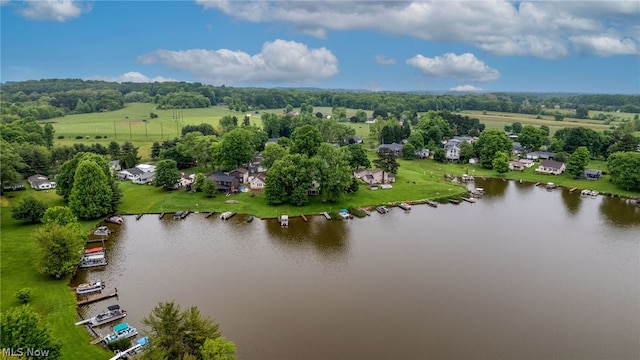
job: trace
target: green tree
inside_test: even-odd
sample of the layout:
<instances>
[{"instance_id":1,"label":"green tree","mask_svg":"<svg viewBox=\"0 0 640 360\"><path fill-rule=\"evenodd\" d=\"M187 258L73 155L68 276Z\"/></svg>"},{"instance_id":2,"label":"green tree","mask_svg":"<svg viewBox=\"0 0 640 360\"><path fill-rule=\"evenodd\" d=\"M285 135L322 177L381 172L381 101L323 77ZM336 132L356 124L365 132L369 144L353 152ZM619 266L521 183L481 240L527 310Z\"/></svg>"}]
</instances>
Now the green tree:
<instances>
[{"instance_id":1,"label":"green tree","mask_svg":"<svg viewBox=\"0 0 640 360\"><path fill-rule=\"evenodd\" d=\"M322 136L318 128L312 125L304 125L295 129L292 135L292 144L290 150L291 154L303 154L310 158L316 154L320 145L323 141Z\"/></svg>"},{"instance_id":2,"label":"green tree","mask_svg":"<svg viewBox=\"0 0 640 360\"><path fill-rule=\"evenodd\" d=\"M495 170L500 174L505 173L509 171L509 161L510 159L508 153L502 151L498 151L495 155L492 161L492 165L494 170Z\"/></svg>"},{"instance_id":3,"label":"green tree","mask_svg":"<svg viewBox=\"0 0 640 360\"><path fill-rule=\"evenodd\" d=\"M580 146L570 155L566 167L566 169L569 174L576 176L583 174L586 167L590 159L590 153L588 149L584 146Z\"/></svg>"},{"instance_id":4,"label":"green tree","mask_svg":"<svg viewBox=\"0 0 640 360\"><path fill-rule=\"evenodd\" d=\"M155 184L156 187L161 187L165 190L174 190L180 178L180 173L177 168L177 164L174 160L166 159L158 162L156 167Z\"/></svg>"},{"instance_id":5,"label":"green tree","mask_svg":"<svg viewBox=\"0 0 640 360\"><path fill-rule=\"evenodd\" d=\"M301 154L290 154L279 160L275 161L269 170L265 182L265 195L267 202L271 205L275 205L283 203L291 203L298 206L305 205L308 201L308 191L311 187L313 178L312 173L314 170L313 161Z\"/></svg>"},{"instance_id":6,"label":"green tree","mask_svg":"<svg viewBox=\"0 0 640 360\"><path fill-rule=\"evenodd\" d=\"M504 132L497 129L488 129L481 133L478 140L474 144L475 152L480 155L481 165L486 168L493 168L493 159L498 151L502 151L508 154L512 152L512 142Z\"/></svg>"},{"instance_id":7,"label":"green tree","mask_svg":"<svg viewBox=\"0 0 640 360\"><path fill-rule=\"evenodd\" d=\"M6 184L16 182L22 178L20 172L26 168L26 165L20 156L15 150L14 146L5 140L0 138L0 184Z\"/></svg>"},{"instance_id":8,"label":"green tree","mask_svg":"<svg viewBox=\"0 0 640 360\"><path fill-rule=\"evenodd\" d=\"M236 355L237 349L235 343L232 342L223 337L219 337L214 339L206 339L201 349L202 360L236 360Z\"/></svg>"},{"instance_id":9,"label":"green tree","mask_svg":"<svg viewBox=\"0 0 640 360\"><path fill-rule=\"evenodd\" d=\"M243 128L235 128L224 135L220 144L218 154L217 152L218 163L237 168L249 163L253 157L255 150L251 132Z\"/></svg>"},{"instance_id":10,"label":"green tree","mask_svg":"<svg viewBox=\"0 0 640 360\"><path fill-rule=\"evenodd\" d=\"M78 220L77 216L73 213L69 207L63 206L54 206L46 209L42 218L42 223L46 225L54 222L60 225L64 226L68 224L77 224Z\"/></svg>"},{"instance_id":11,"label":"green tree","mask_svg":"<svg viewBox=\"0 0 640 360\"><path fill-rule=\"evenodd\" d=\"M402 158L406 160L411 160L415 159L415 150L416 152L414 145L410 143L406 143L402 148Z\"/></svg>"},{"instance_id":12,"label":"green tree","mask_svg":"<svg viewBox=\"0 0 640 360\"><path fill-rule=\"evenodd\" d=\"M339 200L350 185L352 177L352 170L346 157L340 150L329 144L325 143L320 145L317 154L312 161L311 166L308 170L317 174L314 177L319 183L322 198L327 201L334 202Z\"/></svg>"},{"instance_id":13,"label":"green tree","mask_svg":"<svg viewBox=\"0 0 640 360\"><path fill-rule=\"evenodd\" d=\"M226 115L227 116L223 116L220 120L220 126L223 134L225 134L238 127L238 119L236 116L232 116Z\"/></svg>"},{"instance_id":14,"label":"green tree","mask_svg":"<svg viewBox=\"0 0 640 360\"><path fill-rule=\"evenodd\" d=\"M36 223L41 222L47 208L46 204L42 201L38 200L31 195L24 198L17 206L12 209L12 218L16 220L26 221L30 223Z\"/></svg>"},{"instance_id":15,"label":"green tree","mask_svg":"<svg viewBox=\"0 0 640 360\"><path fill-rule=\"evenodd\" d=\"M206 179L208 180L205 180L202 187L202 191L204 195L208 198L211 198L215 196L216 189L216 185L213 181Z\"/></svg>"},{"instance_id":16,"label":"green tree","mask_svg":"<svg viewBox=\"0 0 640 360\"><path fill-rule=\"evenodd\" d=\"M589 112L587 108L588 107L583 106L580 106L575 110L576 118L583 119L589 118L588 117Z\"/></svg>"},{"instance_id":17,"label":"green tree","mask_svg":"<svg viewBox=\"0 0 640 360\"><path fill-rule=\"evenodd\" d=\"M367 156L366 151L361 144L351 144L340 148L345 154L347 160L352 169L356 169L359 167L369 168L371 165L369 158Z\"/></svg>"},{"instance_id":18,"label":"green tree","mask_svg":"<svg viewBox=\"0 0 640 360\"><path fill-rule=\"evenodd\" d=\"M530 125L525 125L522 129L518 137L519 142L525 149L530 150L537 150L543 145L546 138L544 134L543 130L534 127Z\"/></svg>"},{"instance_id":19,"label":"green tree","mask_svg":"<svg viewBox=\"0 0 640 360\"><path fill-rule=\"evenodd\" d=\"M111 141L108 145L107 150L112 160L116 160L120 158L121 156L121 150L120 145L119 143L115 141Z\"/></svg>"},{"instance_id":20,"label":"green tree","mask_svg":"<svg viewBox=\"0 0 640 360\"><path fill-rule=\"evenodd\" d=\"M70 223L65 225L61 225L56 222L51 222L40 227L34 231L33 237L39 246L39 253L38 270L42 273L58 279L65 275L72 273L77 268L80 257L79 255L86 241L86 236L82 229L78 223Z\"/></svg>"},{"instance_id":21,"label":"green tree","mask_svg":"<svg viewBox=\"0 0 640 360\"><path fill-rule=\"evenodd\" d=\"M557 121L563 121L563 120L565 116L564 114L557 111L554 114L554 120Z\"/></svg>"},{"instance_id":22,"label":"green tree","mask_svg":"<svg viewBox=\"0 0 640 360\"><path fill-rule=\"evenodd\" d=\"M395 154L391 150L384 148L378 154L378 158L373 160L373 163L379 168L388 173L397 174L398 169L400 165L397 161Z\"/></svg>"},{"instance_id":23,"label":"green tree","mask_svg":"<svg viewBox=\"0 0 640 360\"><path fill-rule=\"evenodd\" d=\"M187 355L191 355L200 358L201 354L200 350L207 339L217 339L220 335L217 324L213 322L210 318L202 317L197 307L192 307L184 311L181 310L180 306L171 301L169 302L162 302L157 305L148 316L143 319L142 323L146 326L150 327L150 342L164 351L169 359L180 359Z\"/></svg>"},{"instance_id":24,"label":"green tree","mask_svg":"<svg viewBox=\"0 0 640 360\"><path fill-rule=\"evenodd\" d=\"M206 180L206 177L201 173L197 173L195 177L192 185L192 189L197 192L199 192L203 191L203 187Z\"/></svg>"},{"instance_id":25,"label":"green tree","mask_svg":"<svg viewBox=\"0 0 640 360\"><path fill-rule=\"evenodd\" d=\"M112 211L112 198L113 192L107 176L101 167L93 161L87 159L80 162L77 167L72 190L69 199L69 208L81 219L94 219L106 215Z\"/></svg>"},{"instance_id":26,"label":"green tree","mask_svg":"<svg viewBox=\"0 0 640 360\"><path fill-rule=\"evenodd\" d=\"M262 159L261 166L267 169L269 169L275 161L281 159L289 153L288 149L282 146L277 143L268 143L265 147L261 154Z\"/></svg>"},{"instance_id":27,"label":"green tree","mask_svg":"<svg viewBox=\"0 0 640 360\"><path fill-rule=\"evenodd\" d=\"M55 131L53 127L50 123L46 123L44 126L43 137L44 138L47 149L51 149L53 147L54 141L54 137Z\"/></svg>"},{"instance_id":28,"label":"green tree","mask_svg":"<svg viewBox=\"0 0 640 360\"><path fill-rule=\"evenodd\" d=\"M621 187L626 190L631 191L636 191L640 190L640 152L617 152L612 154L611 154L607 160L607 166L611 177L611 181L616 185Z\"/></svg>"},{"instance_id":29,"label":"green tree","mask_svg":"<svg viewBox=\"0 0 640 360\"><path fill-rule=\"evenodd\" d=\"M368 117L366 112L362 110L358 110L355 115L358 120L359 123L365 123Z\"/></svg>"},{"instance_id":30,"label":"green tree","mask_svg":"<svg viewBox=\"0 0 640 360\"><path fill-rule=\"evenodd\" d=\"M460 162L463 163L468 163L468 160L476 156L475 151L473 146L470 142L466 141L462 141L459 145L460 151L459 150Z\"/></svg>"},{"instance_id":31,"label":"green tree","mask_svg":"<svg viewBox=\"0 0 640 360\"><path fill-rule=\"evenodd\" d=\"M433 156L435 161L439 163L443 163L446 162L446 151L442 148L436 148Z\"/></svg>"},{"instance_id":32,"label":"green tree","mask_svg":"<svg viewBox=\"0 0 640 360\"><path fill-rule=\"evenodd\" d=\"M519 122L514 122L511 127L512 127L512 129L513 133L518 134L521 132L523 127L521 123Z\"/></svg>"},{"instance_id":33,"label":"green tree","mask_svg":"<svg viewBox=\"0 0 640 360\"><path fill-rule=\"evenodd\" d=\"M425 144L424 142L424 138L422 134L418 132L414 132L408 137L407 141L414 146L414 148L419 150L423 148Z\"/></svg>"},{"instance_id":34,"label":"green tree","mask_svg":"<svg viewBox=\"0 0 640 360\"><path fill-rule=\"evenodd\" d=\"M0 347L4 349L26 349L28 348L37 349L48 352L47 359L54 360L61 359L61 342L55 340L45 322L28 306L12 307L2 314L0 322Z\"/></svg>"}]
</instances>

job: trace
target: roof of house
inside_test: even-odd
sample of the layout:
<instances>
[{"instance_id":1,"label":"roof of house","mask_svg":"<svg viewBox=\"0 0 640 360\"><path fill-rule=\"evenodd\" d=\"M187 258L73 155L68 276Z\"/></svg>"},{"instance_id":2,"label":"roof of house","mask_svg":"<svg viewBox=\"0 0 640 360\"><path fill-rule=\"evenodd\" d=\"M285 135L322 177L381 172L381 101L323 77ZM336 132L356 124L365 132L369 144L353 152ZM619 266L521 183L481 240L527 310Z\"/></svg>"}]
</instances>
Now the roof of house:
<instances>
[{"instance_id":1,"label":"roof of house","mask_svg":"<svg viewBox=\"0 0 640 360\"><path fill-rule=\"evenodd\" d=\"M208 176L207 177L217 182L231 182L235 179L237 179L235 177L227 175L221 172L215 172L217 173L213 173Z\"/></svg>"},{"instance_id":2,"label":"roof of house","mask_svg":"<svg viewBox=\"0 0 640 360\"><path fill-rule=\"evenodd\" d=\"M132 168L126 169L119 171L122 172L127 172L134 176L142 174L146 172L140 169L141 168L134 167Z\"/></svg>"},{"instance_id":3,"label":"roof of house","mask_svg":"<svg viewBox=\"0 0 640 360\"><path fill-rule=\"evenodd\" d=\"M510 165L511 164L515 166L524 166L524 163L522 163L518 161L510 161Z\"/></svg>"},{"instance_id":4,"label":"roof of house","mask_svg":"<svg viewBox=\"0 0 640 360\"><path fill-rule=\"evenodd\" d=\"M527 154L528 155L535 155L539 156L554 157L555 155L555 153L542 151L535 151Z\"/></svg>"},{"instance_id":5,"label":"roof of house","mask_svg":"<svg viewBox=\"0 0 640 360\"><path fill-rule=\"evenodd\" d=\"M546 160L542 162L540 166L548 168L559 169L564 165L564 163L553 160Z\"/></svg>"},{"instance_id":6,"label":"roof of house","mask_svg":"<svg viewBox=\"0 0 640 360\"><path fill-rule=\"evenodd\" d=\"M41 184L50 182L48 178L44 175L39 174L35 174L27 178L27 179L30 184L39 185Z\"/></svg>"},{"instance_id":7,"label":"roof of house","mask_svg":"<svg viewBox=\"0 0 640 360\"><path fill-rule=\"evenodd\" d=\"M248 173L248 169L244 168L239 168L232 170L228 172L228 174L237 173L241 173L243 174Z\"/></svg>"},{"instance_id":8,"label":"roof of house","mask_svg":"<svg viewBox=\"0 0 640 360\"><path fill-rule=\"evenodd\" d=\"M585 169L585 175L602 175L602 171L601 170L591 169Z\"/></svg>"},{"instance_id":9,"label":"roof of house","mask_svg":"<svg viewBox=\"0 0 640 360\"><path fill-rule=\"evenodd\" d=\"M378 151L383 148L386 148L391 150L395 152L401 151L402 149L402 144L400 144L393 142L395 143L387 144L380 144L378 148Z\"/></svg>"},{"instance_id":10,"label":"roof of house","mask_svg":"<svg viewBox=\"0 0 640 360\"><path fill-rule=\"evenodd\" d=\"M155 173L151 172L146 172L142 174L137 178L140 180L147 180L153 178L155 175Z\"/></svg>"}]
</instances>

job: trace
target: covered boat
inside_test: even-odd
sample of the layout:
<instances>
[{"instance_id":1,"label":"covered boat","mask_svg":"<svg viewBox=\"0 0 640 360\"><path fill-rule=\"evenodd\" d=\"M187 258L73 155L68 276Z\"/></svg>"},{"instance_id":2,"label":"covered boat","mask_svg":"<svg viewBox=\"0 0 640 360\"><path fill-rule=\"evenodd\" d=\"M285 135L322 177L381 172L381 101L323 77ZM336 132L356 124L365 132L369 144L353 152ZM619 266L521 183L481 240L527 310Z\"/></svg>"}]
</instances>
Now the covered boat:
<instances>
[{"instance_id":1,"label":"covered boat","mask_svg":"<svg viewBox=\"0 0 640 360\"><path fill-rule=\"evenodd\" d=\"M113 342L123 339L133 337L137 335L138 333L136 328L129 326L129 324L123 322L116 324L113 328L114 332L106 336L103 340L106 344Z\"/></svg>"},{"instance_id":2,"label":"covered boat","mask_svg":"<svg viewBox=\"0 0 640 360\"><path fill-rule=\"evenodd\" d=\"M104 226L100 226L94 231L94 235L99 236L107 236L111 234L112 232L108 227L103 225Z\"/></svg>"},{"instance_id":3,"label":"covered boat","mask_svg":"<svg viewBox=\"0 0 640 360\"><path fill-rule=\"evenodd\" d=\"M89 255L104 254L105 254L105 250L104 247L95 247L93 248L86 249L84 250L84 254L85 256Z\"/></svg>"},{"instance_id":4,"label":"covered boat","mask_svg":"<svg viewBox=\"0 0 640 360\"><path fill-rule=\"evenodd\" d=\"M92 283L84 283L77 286L75 290L76 294L80 295L85 294L102 291L105 287L104 283L100 281Z\"/></svg>"},{"instance_id":5,"label":"covered boat","mask_svg":"<svg viewBox=\"0 0 640 360\"><path fill-rule=\"evenodd\" d=\"M84 255L81 259L79 266L81 268L86 268L102 266L106 266L107 264L107 260L106 260L104 252L102 253L92 254L88 255Z\"/></svg>"},{"instance_id":6,"label":"covered boat","mask_svg":"<svg viewBox=\"0 0 640 360\"><path fill-rule=\"evenodd\" d=\"M93 327L103 325L108 323L126 317L126 311L122 310L119 305L109 305L107 310L93 317L76 323L76 325L82 325L87 324Z\"/></svg>"}]
</instances>

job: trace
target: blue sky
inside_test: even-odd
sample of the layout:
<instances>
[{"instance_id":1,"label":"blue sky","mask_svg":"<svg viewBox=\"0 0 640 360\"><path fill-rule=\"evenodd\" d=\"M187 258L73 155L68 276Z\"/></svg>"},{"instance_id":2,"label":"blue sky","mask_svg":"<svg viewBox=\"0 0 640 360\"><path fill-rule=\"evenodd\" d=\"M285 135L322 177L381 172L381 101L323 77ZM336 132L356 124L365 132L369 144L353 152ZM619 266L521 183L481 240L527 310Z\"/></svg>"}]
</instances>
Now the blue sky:
<instances>
[{"instance_id":1,"label":"blue sky","mask_svg":"<svg viewBox=\"0 0 640 360\"><path fill-rule=\"evenodd\" d=\"M218 86L307 87L405 91L524 91L539 92L640 93L640 1L634 1L426 1L206 1L98 1L46 0L26 1L1 0L1 82L48 78L75 78L117 81L197 81Z\"/></svg>"}]
</instances>

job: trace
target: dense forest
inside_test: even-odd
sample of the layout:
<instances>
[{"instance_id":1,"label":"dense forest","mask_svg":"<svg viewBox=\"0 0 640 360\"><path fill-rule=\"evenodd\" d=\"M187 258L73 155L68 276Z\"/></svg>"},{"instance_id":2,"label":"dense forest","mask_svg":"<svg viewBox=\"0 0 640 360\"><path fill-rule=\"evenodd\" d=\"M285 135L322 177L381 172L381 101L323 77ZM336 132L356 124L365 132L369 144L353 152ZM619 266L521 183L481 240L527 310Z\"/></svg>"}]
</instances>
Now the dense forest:
<instances>
[{"instance_id":1,"label":"dense forest","mask_svg":"<svg viewBox=\"0 0 640 360\"><path fill-rule=\"evenodd\" d=\"M292 89L238 88L182 82L144 83L121 83L72 79L50 79L19 82L5 82L0 88L3 122L8 122L16 118L47 119L67 114L97 112L117 110L130 102L147 102L157 104L160 109L205 107L221 104L238 111L310 106L321 107L341 107L366 110L377 110L387 112L399 118L404 111L426 112L432 110L446 110L450 111L471 110L498 111L533 114L553 114L558 109L581 110L576 112L576 117L587 116L589 110L615 112L640 113L640 95L572 94L498 93L457 95L445 94L438 95L411 93L322 90L318 89Z\"/></svg>"}]
</instances>

